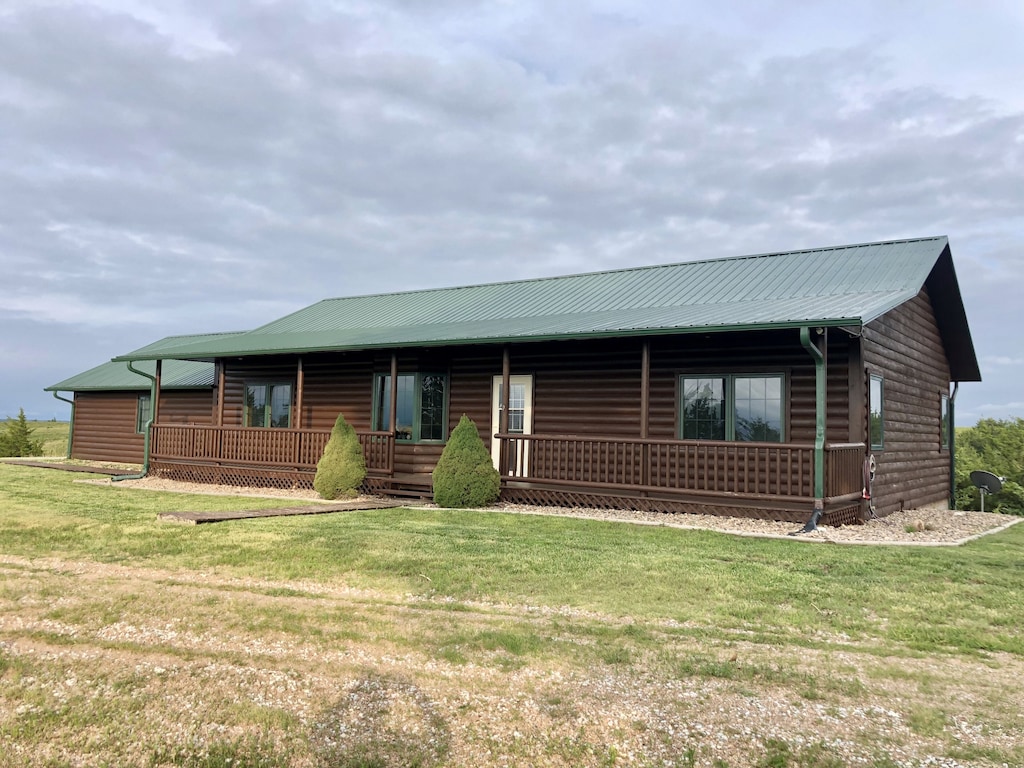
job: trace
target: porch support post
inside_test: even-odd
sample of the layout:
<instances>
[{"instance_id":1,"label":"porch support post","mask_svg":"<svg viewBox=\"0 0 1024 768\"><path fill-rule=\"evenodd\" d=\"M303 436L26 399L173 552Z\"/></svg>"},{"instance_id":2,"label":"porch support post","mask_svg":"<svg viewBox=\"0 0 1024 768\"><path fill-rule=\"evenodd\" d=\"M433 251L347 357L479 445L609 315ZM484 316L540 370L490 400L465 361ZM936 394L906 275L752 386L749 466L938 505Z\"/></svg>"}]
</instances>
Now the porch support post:
<instances>
[{"instance_id":1,"label":"porch support post","mask_svg":"<svg viewBox=\"0 0 1024 768\"><path fill-rule=\"evenodd\" d=\"M641 363L640 424L640 436L645 441L649 436L649 409L650 387L650 341L645 339L642 345ZM650 445L645 442L641 448L641 481L644 486L650 485ZM642 495L647 495L645 491Z\"/></svg>"},{"instance_id":2,"label":"porch support post","mask_svg":"<svg viewBox=\"0 0 1024 768\"><path fill-rule=\"evenodd\" d=\"M159 405L161 394L162 360L157 359L155 365L155 380L154 385L155 393L152 404L152 422L159 425Z\"/></svg>"},{"instance_id":3,"label":"porch support post","mask_svg":"<svg viewBox=\"0 0 1024 768\"><path fill-rule=\"evenodd\" d=\"M389 418L390 430L394 436L397 432L397 387L398 363L397 352L393 351L391 357L390 374L391 386L389 396Z\"/></svg>"},{"instance_id":4,"label":"porch support post","mask_svg":"<svg viewBox=\"0 0 1024 768\"><path fill-rule=\"evenodd\" d=\"M226 366L224 360L217 360L218 389L216 421L217 426L223 426L223 421L225 397L225 370Z\"/></svg>"},{"instance_id":5,"label":"porch support post","mask_svg":"<svg viewBox=\"0 0 1024 768\"><path fill-rule=\"evenodd\" d=\"M304 378L303 359L300 355L297 362L296 400L295 405L296 414L293 420L293 429L300 429L302 426L302 410L303 400Z\"/></svg>"},{"instance_id":6,"label":"porch support post","mask_svg":"<svg viewBox=\"0 0 1024 768\"><path fill-rule=\"evenodd\" d=\"M510 399L510 367L510 345L506 344L503 348L502 355L502 389L499 407L499 434L508 434L508 423ZM503 437L499 442L499 470L501 475L508 475L508 463L507 456L508 442Z\"/></svg>"},{"instance_id":7,"label":"porch support post","mask_svg":"<svg viewBox=\"0 0 1024 768\"><path fill-rule=\"evenodd\" d=\"M640 406L641 410L640 429L640 436L645 439L649 437L649 407L650 385L650 344L649 340L644 340L642 347L641 370L641 389Z\"/></svg>"},{"instance_id":8,"label":"porch support post","mask_svg":"<svg viewBox=\"0 0 1024 768\"><path fill-rule=\"evenodd\" d=\"M508 413L510 402L510 345L505 345L503 349L502 368L502 394L499 412L499 431L503 434L507 433L508 427Z\"/></svg>"},{"instance_id":9,"label":"porch support post","mask_svg":"<svg viewBox=\"0 0 1024 768\"><path fill-rule=\"evenodd\" d=\"M389 454L389 466L392 473L394 472L395 460L395 447L397 432L397 388L398 362L397 351L392 351L390 369L390 377L391 383L389 409L389 420L391 435Z\"/></svg>"},{"instance_id":10,"label":"porch support post","mask_svg":"<svg viewBox=\"0 0 1024 768\"><path fill-rule=\"evenodd\" d=\"M810 327L800 327L800 342L815 361L815 407L816 421L814 456L814 503L812 517L805 526L804 531L814 530L823 511L824 495L824 446L825 442L827 389L826 388L827 374L825 353L811 342ZM826 340L824 329L822 335L822 347L824 348Z\"/></svg>"}]
</instances>

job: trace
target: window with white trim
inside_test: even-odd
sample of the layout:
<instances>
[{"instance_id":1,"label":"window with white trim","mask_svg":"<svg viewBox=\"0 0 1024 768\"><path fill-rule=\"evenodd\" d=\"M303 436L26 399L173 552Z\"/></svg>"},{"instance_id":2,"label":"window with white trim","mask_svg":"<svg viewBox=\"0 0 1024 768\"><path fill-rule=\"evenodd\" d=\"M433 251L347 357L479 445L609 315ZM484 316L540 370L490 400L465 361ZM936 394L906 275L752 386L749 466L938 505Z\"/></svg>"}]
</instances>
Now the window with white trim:
<instances>
[{"instance_id":1,"label":"window with white trim","mask_svg":"<svg viewBox=\"0 0 1024 768\"><path fill-rule=\"evenodd\" d=\"M884 381L882 376L872 373L869 380L869 434L870 448L874 450L882 450L884 446Z\"/></svg>"}]
</instances>

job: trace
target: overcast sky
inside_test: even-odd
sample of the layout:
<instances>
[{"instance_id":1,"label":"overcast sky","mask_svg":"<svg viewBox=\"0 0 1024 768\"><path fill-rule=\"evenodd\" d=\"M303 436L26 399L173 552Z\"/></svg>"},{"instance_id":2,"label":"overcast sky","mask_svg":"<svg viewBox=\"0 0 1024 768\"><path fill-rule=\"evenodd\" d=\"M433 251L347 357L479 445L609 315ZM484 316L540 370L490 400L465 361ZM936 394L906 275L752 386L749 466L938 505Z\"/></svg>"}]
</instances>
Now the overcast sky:
<instances>
[{"instance_id":1,"label":"overcast sky","mask_svg":"<svg viewBox=\"0 0 1024 768\"><path fill-rule=\"evenodd\" d=\"M948 234L985 381L959 389L957 422L1024 415L1024 5L1018 0L659 2L471 2L467 0L247 3L161 0L3 1L0 17L0 415L67 419L70 409L41 388L169 334L248 329L326 297L475 283L895 238Z\"/></svg>"}]
</instances>

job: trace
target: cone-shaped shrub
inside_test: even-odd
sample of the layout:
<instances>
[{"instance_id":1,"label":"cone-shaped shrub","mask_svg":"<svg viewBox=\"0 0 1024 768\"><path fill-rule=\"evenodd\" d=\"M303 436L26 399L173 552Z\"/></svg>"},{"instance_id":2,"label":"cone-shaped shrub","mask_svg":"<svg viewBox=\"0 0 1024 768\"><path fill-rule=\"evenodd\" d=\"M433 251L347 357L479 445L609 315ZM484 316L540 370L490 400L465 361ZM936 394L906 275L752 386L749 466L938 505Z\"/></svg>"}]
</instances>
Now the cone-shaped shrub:
<instances>
[{"instance_id":1,"label":"cone-shaped shrub","mask_svg":"<svg viewBox=\"0 0 1024 768\"><path fill-rule=\"evenodd\" d=\"M330 438L318 463L313 487L322 498L331 500L343 497L354 497L366 476L365 458L356 433L352 426L348 424L343 415L339 413Z\"/></svg>"},{"instance_id":2,"label":"cone-shaped shrub","mask_svg":"<svg viewBox=\"0 0 1024 768\"><path fill-rule=\"evenodd\" d=\"M498 471L494 468L490 454L480 437L475 423L464 414L456 428L452 432L433 473L433 489L434 501L438 506L448 508L475 507L485 506L497 500L500 492L500 477Z\"/></svg>"}]
</instances>

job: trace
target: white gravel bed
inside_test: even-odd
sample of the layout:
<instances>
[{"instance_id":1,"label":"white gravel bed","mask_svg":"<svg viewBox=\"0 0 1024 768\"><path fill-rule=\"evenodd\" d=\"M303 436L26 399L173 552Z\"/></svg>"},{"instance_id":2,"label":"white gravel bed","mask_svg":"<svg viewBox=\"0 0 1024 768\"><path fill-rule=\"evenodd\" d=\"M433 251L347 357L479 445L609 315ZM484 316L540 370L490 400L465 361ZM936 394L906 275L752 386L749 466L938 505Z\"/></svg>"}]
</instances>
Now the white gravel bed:
<instances>
[{"instance_id":1,"label":"white gravel bed","mask_svg":"<svg viewBox=\"0 0 1024 768\"><path fill-rule=\"evenodd\" d=\"M560 515L688 529L708 530L742 536L792 539L826 543L955 546L985 535L1003 530L1019 522L1024 518L985 512L950 510L938 507L902 511L858 525L835 527L823 525L808 533L798 533L803 528L802 524L712 515L577 508L538 507L525 505L500 505L499 509L506 512L546 515Z\"/></svg>"},{"instance_id":2,"label":"white gravel bed","mask_svg":"<svg viewBox=\"0 0 1024 768\"><path fill-rule=\"evenodd\" d=\"M484 510L521 514L564 516L687 529L709 530L736 535L843 544L877 544L923 546L955 546L987 534L1004 530L1024 518L973 511L953 511L940 507L906 510L859 525L837 527L823 526L809 533L799 533L802 524L710 515L579 508L548 507L513 504L499 504ZM257 488L180 482L156 477L116 482L117 487L186 493L294 499L313 502L323 501L314 491ZM90 480L81 482L111 484L111 480Z\"/></svg>"}]
</instances>

